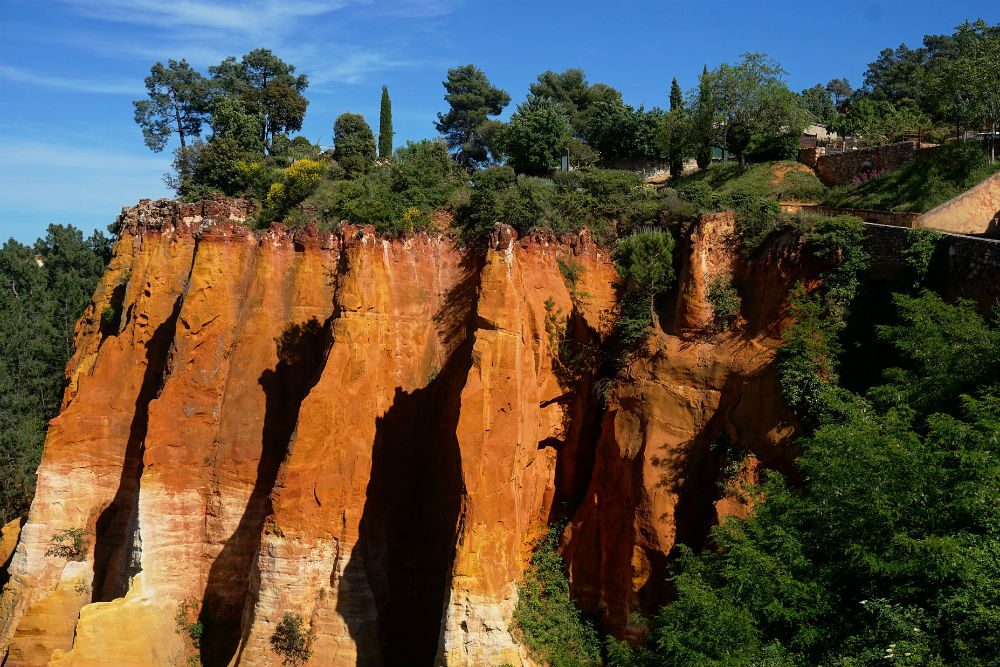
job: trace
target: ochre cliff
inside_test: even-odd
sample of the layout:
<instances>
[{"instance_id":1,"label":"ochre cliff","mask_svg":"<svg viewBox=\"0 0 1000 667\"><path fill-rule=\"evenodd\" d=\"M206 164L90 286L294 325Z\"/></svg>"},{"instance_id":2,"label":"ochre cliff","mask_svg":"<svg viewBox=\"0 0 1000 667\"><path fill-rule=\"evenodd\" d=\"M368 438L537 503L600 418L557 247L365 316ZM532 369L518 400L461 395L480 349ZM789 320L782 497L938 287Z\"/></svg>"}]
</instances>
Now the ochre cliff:
<instances>
[{"instance_id":1,"label":"ochre cliff","mask_svg":"<svg viewBox=\"0 0 1000 667\"><path fill-rule=\"evenodd\" d=\"M151 201L123 211L113 260L78 328L62 412L50 426L34 502L13 557L0 606L0 653L7 667L186 664L263 666L281 663L269 640L286 612L301 616L310 635L313 665L531 665L512 622L519 581L534 544L550 523L569 522L562 541L574 591L582 605L618 636L639 636L643 627L628 620L666 600L664 572L675 543L699 544L719 516L746 513L749 501L739 488L763 467L787 468L795 425L780 399L773 367L788 288L804 274L795 242L776 243L766 255L744 262L733 253L731 216L708 217L681 233L679 282L656 332L606 392L596 390L596 368L567 369L554 336L591 352L608 344L615 309L614 264L588 236L520 238L499 228L486 250L463 247L446 235L382 239L366 228L249 231L243 202L221 200L194 205ZM705 285L716 274L731 274L745 297L739 325L723 333L714 329ZM82 528L85 540L79 554L53 551L53 537ZM183 609L204 628L198 649L177 621Z\"/></svg>"}]
</instances>

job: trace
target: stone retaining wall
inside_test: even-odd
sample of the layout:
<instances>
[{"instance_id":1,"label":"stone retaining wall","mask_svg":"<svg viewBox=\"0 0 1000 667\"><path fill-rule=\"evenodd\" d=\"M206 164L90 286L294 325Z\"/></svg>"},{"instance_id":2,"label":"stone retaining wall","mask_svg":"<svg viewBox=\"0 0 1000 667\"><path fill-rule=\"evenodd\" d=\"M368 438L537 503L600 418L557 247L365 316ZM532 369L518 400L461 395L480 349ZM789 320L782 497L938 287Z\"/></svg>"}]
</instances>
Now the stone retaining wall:
<instances>
[{"instance_id":1,"label":"stone retaining wall","mask_svg":"<svg viewBox=\"0 0 1000 667\"><path fill-rule=\"evenodd\" d=\"M880 172L892 170L900 167L913 159L917 151L917 142L906 141L889 145L850 151L829 155L822 155L815 157L815 169L818 177L827 186L840 185L848 183L861 172L872 170Z\"/></svg>"}]
</instances>

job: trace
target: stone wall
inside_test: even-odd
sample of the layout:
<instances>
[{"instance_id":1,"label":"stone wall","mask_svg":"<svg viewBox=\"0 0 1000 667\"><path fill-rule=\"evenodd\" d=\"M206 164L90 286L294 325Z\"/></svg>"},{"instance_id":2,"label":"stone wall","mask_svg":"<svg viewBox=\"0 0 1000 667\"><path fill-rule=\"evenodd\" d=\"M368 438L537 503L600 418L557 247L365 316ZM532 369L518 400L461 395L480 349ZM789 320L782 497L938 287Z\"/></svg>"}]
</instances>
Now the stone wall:
<instances>
[{"instance_id":1,"label":"stone wall","mask_svg":"<svg viewBox=\"0 0 1000 667\"><path fill-rule=\"evenodd\" d=\"M945 247L943 252L938 255L942 260L939 267L935 260L934 273L939 275L941 291L948 300L962 298L974 301L980 313L988 317L1000 302L1000 241L943 233L940 241ZM891 279L908 268L905 254L911 243L909 230L901 227L866 223L864 246L870 257L869 272L875 279Z\"/></svg>"},{"instance_id":2,"label":"stone wall","mask_svg":"<svg viewBox=\"0 0 1000 667\"><path fill-rule=\"evenodd\" d=\"M868 223L898 227L909 228L923 225L918 222L921 218L920 214L915 213L882 211L866 209L842 208L827 207L809 204L793 203L781 203L781 212L792 214L803 211L831 217L849 215L857 217Z\"/></svg>"},{"instance_id":3,"label":"stone wall","mask_svg":"<svg viewBox=\"0 0 1000 667\"><path fill-rule=\"evenodd\" d=\"M815 169L818 177L827 186L839 185L848 183L861 172L870 170L883 171L896 169L913 159L918 149L916 142L908 141L888 145L829 155L823 155L815 157Z\"/></svg>"}]
</instances>

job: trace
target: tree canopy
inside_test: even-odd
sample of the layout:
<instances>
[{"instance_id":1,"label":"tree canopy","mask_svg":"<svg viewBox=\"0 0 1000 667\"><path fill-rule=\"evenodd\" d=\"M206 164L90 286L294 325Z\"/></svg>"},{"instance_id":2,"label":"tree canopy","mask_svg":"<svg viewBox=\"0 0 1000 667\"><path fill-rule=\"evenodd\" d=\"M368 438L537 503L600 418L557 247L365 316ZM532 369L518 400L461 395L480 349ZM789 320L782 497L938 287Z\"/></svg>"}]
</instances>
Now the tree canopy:
<instances>
[{"instance_id":1,"label":"tree canopy","mask_svg":"<svg viewBox=\"0 0 1000 667\"><path fill-rule=\"evenodd\" d=\"M155 152L160 152L165 148L171 136L176 133L181 147L186 146L188 140L199 135L208 111L209 89L207 80L184 60L179 61L169 60L166 66L159 62L153 65L145 81L148 98L133 102L135 122L141 127L146 145Z\"/></svg>"},{"instance_id":2,"label":"tree canopy","mask_svg":"<svg viewBox=\"0 0 1000 667\"><path fill-rule=\"evenodd\" d=\"M334 126L334 158L350 173L354 173L366 171L374 161L376 156L376 146L374 136L370 127L361 114L351 113L344 113L337 117Z\"/></svg>"},{"instance_id":3,"label":"tree canopy","mask_svg":"<svg viewBox=\"0 0 1000 667\"><path fill-rule=\"evenodd\" d=\"M85 239L81 231L71 226L50 225L44 238L29 246L10 240L0 248L0 525L25 514L33 495L36 469L39 464L48 421L57 415L65 384L64 369L74 350L74 327L90 298L111 254L110 240L98 231Z\"/></svg>"},{"instance_id":4,"label":"tree canopy","mask_svg":"<svg viewBox=\"0 0 1000 667\"><path fill-rule=\"evenodd\" d=\"M531 97L519 106L504 129L500 144L510 164L517 172L534 175L544 175L550 173L559 166L560 153L571 133L571 124L562 106L550 98L544 97Z\"/></svg>"},{"instance_id":5,"label":"tree canopy","mask_svg":"<svg viewBox=\"0 0 1000 667\"><path fill-rule=\"evenodd\" d=\"M450 107L448 112L437 116L436 129L443 134L449 147L455 153L456 161L466 169L471 169L489 160L488 147L483 134L483 127L491 116L499 115L511 100L507 92L492 85L484 72L472 64L449 69L444 86L446 91L445 100Z\"/></svg>"},{"instance_id":6,"label":"tree canopy","mask_svg":"<svg viewBox=\"0 0 1000 667\"><path fill-rule=\"evenodd\" d=\"M746 53L736 65L724 64L710 74L714 99L721 128L721 137L724 147L735 155L742 168L746 165L748 153L782 137L796 141L808 120L808 114L800 103L798 98L784 83L785 72L777 62L760 53Z\"/></svg>"}]
</instances>

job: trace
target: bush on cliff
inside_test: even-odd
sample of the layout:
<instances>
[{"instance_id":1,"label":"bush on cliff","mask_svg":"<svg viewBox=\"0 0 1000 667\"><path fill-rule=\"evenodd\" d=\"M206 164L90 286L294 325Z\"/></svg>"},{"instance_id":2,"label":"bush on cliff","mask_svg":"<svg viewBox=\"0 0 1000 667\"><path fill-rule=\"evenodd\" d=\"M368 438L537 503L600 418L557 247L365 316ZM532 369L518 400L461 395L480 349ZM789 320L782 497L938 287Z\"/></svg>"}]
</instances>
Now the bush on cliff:
<instances>
[{"instance_id":1,"label":"bush on cliff","mask_svg":"<svg viewBox=\"0 0 1000 667\"><path fill-rule=\"evenodd\" d=\"M518 176L508 167L496 167L479 172L472 177L469 201L456 212L464 239L471 243L482 243L498 224L510 224L521 236L536 230L547 230L559 234L588 229L596 240L608 244L643 227L691 217L695 212L693 207L681 201L673 190L653 188L645 185L639 176L630 172L594 169L558 174L552 179Z\"/></svg>"},{"instance_id":2,"label":"bush on cliff","mask_svg":"<svg viewBox=\"0 0 1000 667\"><path fill-rule=\"evenodd\" d=\"M582 617L571 596L562 558L558 553L559 531L551 529L537 547L518 587L518 603L514 612L514 620L534 658L554 667L592 667L600 664L600 646L596 629Z\"/></svg>"},{"instance_id":3,"label":"bush on cliff","mask_svg":"<svg viewBox=\"0 0 1000 667\"><path fill-rule=\"evenodd\" d=\"M675 275L673 261L674 240L669 231L650 229L629 236L621 240L614 253L619 279L617 287L619 309L616 327L616 333L622 352L626 354L634 350L645 337L648 330L656 321L656 299L673 285Z\"/></svg>"}]
</instances>

